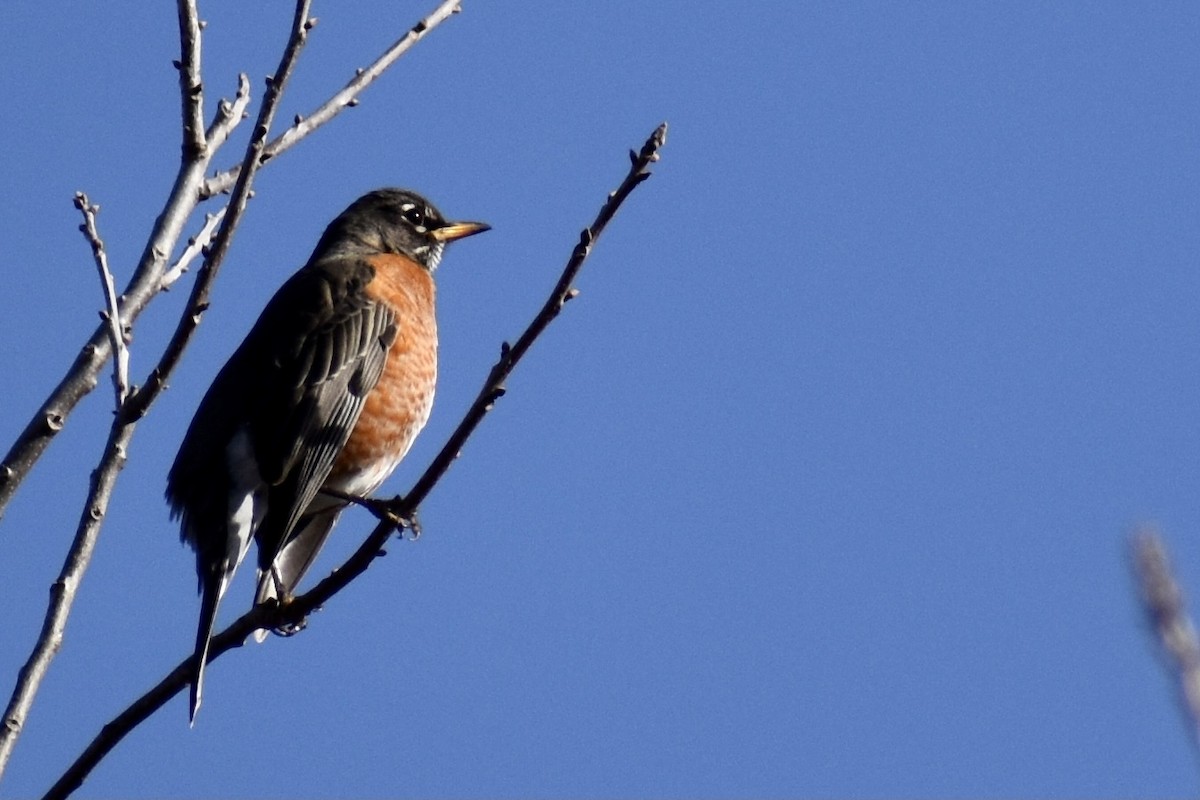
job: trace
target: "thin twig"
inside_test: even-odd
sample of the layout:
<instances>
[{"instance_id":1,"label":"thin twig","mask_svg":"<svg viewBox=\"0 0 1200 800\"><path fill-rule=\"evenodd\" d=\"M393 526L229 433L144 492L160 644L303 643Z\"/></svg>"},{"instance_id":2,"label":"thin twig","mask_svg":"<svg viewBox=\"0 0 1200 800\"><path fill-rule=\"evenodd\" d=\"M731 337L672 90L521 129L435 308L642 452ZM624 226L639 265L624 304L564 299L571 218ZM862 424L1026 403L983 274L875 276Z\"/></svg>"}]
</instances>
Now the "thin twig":
<instances>
[{"instance_id":1,"label":"thin twig","mask_svg":"<svg viewBox=\"0 0 1200 800\"><path fill-rule=\"evenodd\" d=\"M201 26L195 0L177 0L177 14L180 30L181 58L173 63L179 74L182 115L183 146L185 159L198 156L206 150L207 145L205 135L203 107L203 92L201 76Z\"/></svg>"},{"instance_id":2,"label":"thin twig","mask_svg":"<svg viewBox=\"0 0 1200 800\"><path fill-rule=\"evenodd\" d=\"M246 110L250 100L250 83L248 77L242 72L238 77L238 85L233 102L223 99L218 104L217 113L212 124L206 133L207 145L210 151L214 151L223 146L234 129L247 115Z\"/></svg>"},{"instance_id":3,"label":"thin twig","mask_svg":"<svg viewBox=\"0 0 1200 800\"><path fill-rule=\"evenodd\" d=\"M188 245L180 256L170 268L164 272L161 281L161 287L164 291L169 289L188 269L192 261L205 251L211 241L214 233L225 216L226 208L222 208L215 213L206 215L205 224L197 234L189 240Z\"/></svg>"},{"instance_id":4,"label":"thin twig","mask_svg":"<svg viewBox=\"0 0 1200 800\"><path fill-rule=\"evenodd\" d=\"M75 207L81 211L84 221L80 228L91 248L99 274L106 309L99 314L107 324L110 343L116 355L114 361L113 380L117 411L122 407L129 389L129 359L127 335L121 315L113 277L109 268L106 250L96 225L96 216L100 209L99 205L92 204L85 193L77 192L74 199Z\"/></svg>"},{"instance_id":5,"label":"thin twig","mask_svg":"<svg viewBox=\"0 0 1200 800\"><path fill-rule=\"evenodd\" d=\"M357 70L355 76L340 90L307 117L298 116L293 125L264 148L261 160L266 161L286 151L347 108L357 105L359 95L398 59L426 35L448 18L461 10L459 0L444 0L431 13L412 27L405 35L395 42L367 68ZM208 178L201 190L202 197L206 198L228 190L233 184L241 167L236 166Z\"/></svg>"},{"instance_id":6,"label":"thin twig","mask_svg":"<svg viewBox=\"0 0 1200 800\"><path fill-rule=\"evenodd\" d=\"M649 177L648 166L658 160L658 150L665 144L666 123L658 127L638 154L631 153L634 162L621 186L610 194L593 224L584 233L583 240L574 250L550 297L513 347L503 347L500 361L490 370L479 396L447 443L409 493L386 504L386 508L370 508L381 520L358 548L345 562L309 591L285 605L272 604L257 605L213 638L210 644L209 662L241 644L256 630L286 628L301 625L309 614L323 605L369 568L396 529L411 526L418 506L446 472L462 445L503 391L503 383L532 343L575 294L571 285L590 252L593 243L634 188ZM193 672L193 657L186 658L161 681L105 725L45 796L45 800L61 800L79 788L93 769L130 732L186 687Z\"/></svg>"},{"instance_id":7,"label":"thin twig","mask_svg":"<svg viewBox=\"0 0 1200 800\"><path fill-rule=\"evenodd\" d=\"M531 324L511 347L505 343L501 348L501 357L493 367L483 387L464 418L426 472L404 498L415 510L452 461L456 458L466 440L499 397L504 394L506 378L534 341L575 295L572 285L593 245L621 205L634 188L649 177L648 166L658 160L658 150L666 143L667 125L664 121L653 133L637 154L630 150L631 168L619 188L610 193L592 224L581 232L580 239L553 291Z\"/></svg>"},{"instance_id":8,"label":"thin twig","mask_svg":"<svg viewBox=\"0 0 1200 800\"><path fill-rule=\"evenodd\" d=\"M185 310L172 337L144 386L133 395L127 405L130 417L137 418L143 414L165 386L208 307L211 288L231 244L233 234L240 222L251 194L251 189L282 93L293 71L298 57L315 22L308 16L312 0L298 0L288 41L275 73L266 79L267 89L224 217L201 266Z\"/></svg>"},{"instance_id":9,"label":"thin twig","mask_svg":"<svg viewBox=\"0 0 1200 800\"><path fill-rule=\"evenodd\" d=\"M1175 578L1163 539L1157 532L1143 528L1134 534L1131 541L1133 565L1141 590L1141 597L1145 612L1156 633L1163 652L1169 662L1168 667L1178 682L1180 705L1191 730L1193 744L1200 748L1200 648L1195 627L1188 613L1183 592Z\"/></svg>"}]
</instances>

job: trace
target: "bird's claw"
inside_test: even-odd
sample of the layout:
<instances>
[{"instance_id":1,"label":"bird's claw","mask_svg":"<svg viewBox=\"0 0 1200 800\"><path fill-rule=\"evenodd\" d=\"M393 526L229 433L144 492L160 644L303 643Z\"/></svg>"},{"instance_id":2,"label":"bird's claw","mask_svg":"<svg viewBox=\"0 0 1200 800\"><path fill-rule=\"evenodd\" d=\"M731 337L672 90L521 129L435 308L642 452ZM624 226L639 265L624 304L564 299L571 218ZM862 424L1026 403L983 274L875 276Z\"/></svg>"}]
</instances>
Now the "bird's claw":
<instances>
[{"instance_id":1,"label":"bird's claw","mask_svg":"<svg viewBox=\"0 0 1200 800\"><path fill-rule=\"evenodd\" d=\"M397 533L399 537L415 540L420 537L422 530L417 510L405 510L403 497L397 496L391 500L382 503L391 518L395 519L398 524ZM405 530L409 532L406 536Z\"/></svg>"},{"instance_id":2,"label":"bird's claw","mask_svg":"<svg viewBox=\"0 0 1200 800\"><path fill-rule=\"evenodd\" d=\"M297 622L285 624L272 629L272 633L281 637L290 637L304 630L307 626L307 618L303 618Z\"/></svg>"}]
</instances>

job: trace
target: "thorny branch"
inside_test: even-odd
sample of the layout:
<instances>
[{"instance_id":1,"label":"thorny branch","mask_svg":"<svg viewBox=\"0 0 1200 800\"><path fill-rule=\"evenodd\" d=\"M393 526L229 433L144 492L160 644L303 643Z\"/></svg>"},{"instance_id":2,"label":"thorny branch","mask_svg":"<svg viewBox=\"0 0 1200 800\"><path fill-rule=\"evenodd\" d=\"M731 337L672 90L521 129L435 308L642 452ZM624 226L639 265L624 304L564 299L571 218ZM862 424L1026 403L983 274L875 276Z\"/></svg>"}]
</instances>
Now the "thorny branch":
<instances>
[{"instance_id":1,"label":"thorny branch","mask_svg":"<svg viewBox=\"0 0 1200 800\"><path fill-rule=\"evenodd\" d=\"M74 199L75 207L81 211L84 221L80 228L89 244L98 270L105 301L105 310L101 312L101 317L107 324L109 340L115 354L113 377L117 411L121 409L129 390L129 360L127 332L121 317L112 274L109 268L105 246L96 226L96 217L101 207L91 203L86 193L77 192Z\"/></svg>"},{"instance_id":2,"label":"thorny branch","mask_svg":"<svg viewBox=\"0 0 1200 800\"><path fill-rule=\"evenodd\" d=\"M1191 730L1193 744L1200 747L1200 648L1195 627L1188 613L1183 592L1175 578L1162 537L1154 530L1144 529L1136 532L1131 539L1131 555L1145 613L1157 636L1170 669L1178 683L1180 705Z\"/></svg>"},{"instance_id":3,"label":"thorny branch","mask_svg":"<svg viewBox=\"0 0 1200 800\"><path fill-rule=\"evenodd\" d=\"M450 467L469 436L504 391L504 382L529 348L577 292L571 287L598 237L634 188L650 176L649 166L659 159L658 150L665 144L667 127L665 122L656 129L638 154L631 152L632 166L618 189L610 193L592 225L585 229L547 301L513 346L502 345L500 360L492 367L479 394L448 441L408 494L394 499L383 508L371 508L381 520L354 553L346 561L312 589L286 605L266 604L254 607L210 641L209 662L240 645L256 630L295 627L369 568L395 531L412 526L418 506ZM97 764L130 732L187 686L193 670L190 656L178 664L166 677L102 728L92 742L45 795L45 800L66 798L80 786Z\"/></svg>"},{"instance_id":4,"label":"thorny branch","mask_svg":"<svg viewBox=\"0 0 1200 800\"><path fill-rule=\"evenodd\" d=\"M206 183L205 174L213 157L239 120L249 98L247 80L240 76L238 94L233 103L221 102L214 124L208 129L206 146L198 150L187 144L195 140L185 130L183 156L175 181L127 286L120 294L120 313L127 327L132 324L152 299L163 290L162 279L166 264L197 204L218 191L228 191L233 185L236 168L224 173L219 190ZM79 402L96 387L99 373L112 352L105 324L94 331L64 375L15 440L0 462L0 515ZM442 2L366 72L385 69L441 22L460 9L458 0ZM183 75L188 74L193 60L199 70L199 33L204 24L181 20L181 101L186 119L190 119L193 99L182 99ZM332 112L315 112L309 124L296 123L296 134L306 134L325 122L342 108L356 104L357 96L375 77L374 73L369 81L352 82L325 105L332 106ZM284 147L281 137L267 144L259 158L260 165L292 146L303 137L294 134ZM178 0L181 14L193 14L194 2ZM186 85L201 86L198 79Z\"/></svg>"}]
</instances>

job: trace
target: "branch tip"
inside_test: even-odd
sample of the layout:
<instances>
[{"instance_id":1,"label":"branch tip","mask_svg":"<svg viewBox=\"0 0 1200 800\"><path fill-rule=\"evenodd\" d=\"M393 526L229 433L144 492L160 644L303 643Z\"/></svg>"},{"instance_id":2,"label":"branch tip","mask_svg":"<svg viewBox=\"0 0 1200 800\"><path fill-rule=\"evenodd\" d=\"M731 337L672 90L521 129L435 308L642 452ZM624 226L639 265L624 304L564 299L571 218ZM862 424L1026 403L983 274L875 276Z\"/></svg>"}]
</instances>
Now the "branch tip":
<instances>
[{"instance_id":1,"label":"branch tip","mask_svg":"<svg viewBox=\"0 0 1200 800\"><path fill-rule=\"evenodd\" d=\"M353 76L345 86L331 96L318 108L305 116L301 122L290 127L265 146L264 153L269 158L286 151L321 127L347 108L357 107L361 93L418 42L425 36L413 36L410 28L368 66L356 68ZM236 179L240 166L235 166L212 176L204 182L200 197L207 198L228 191ZM460 10L454 0L442 0L433 11L418 23L426 35L453 14Z\"/></svg>"}]
</instances>

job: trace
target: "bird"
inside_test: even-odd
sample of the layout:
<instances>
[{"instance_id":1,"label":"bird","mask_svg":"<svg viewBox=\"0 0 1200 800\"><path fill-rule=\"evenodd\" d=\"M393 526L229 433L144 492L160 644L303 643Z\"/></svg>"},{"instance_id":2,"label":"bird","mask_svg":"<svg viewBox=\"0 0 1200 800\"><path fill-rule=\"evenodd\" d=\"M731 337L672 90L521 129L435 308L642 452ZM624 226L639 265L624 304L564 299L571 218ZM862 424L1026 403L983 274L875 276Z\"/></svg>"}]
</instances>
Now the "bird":
<instances>
[{"instance_id":1,"label":"bird","mask_svg":"<svg viewBox=\"0 0 1200 800\"><path fill-rule=\"evenodd\" d=\"M172 519L179 519L181 540L195 551L201 605L190 690L189 723L194 726L203 693L204 672L218 608L252 541L257 545L258 576L255 603L289 601L351 497L369 497L396 468L431 415L437 373L437 336L434 275L448 243L491 229L485 222L449 222L428 200L409 190L385 187L360 196L328 225L307 262L278 289L238 348L220 370L198 406L168 474L166 496Z\"/></svg>"}]
</instances>

